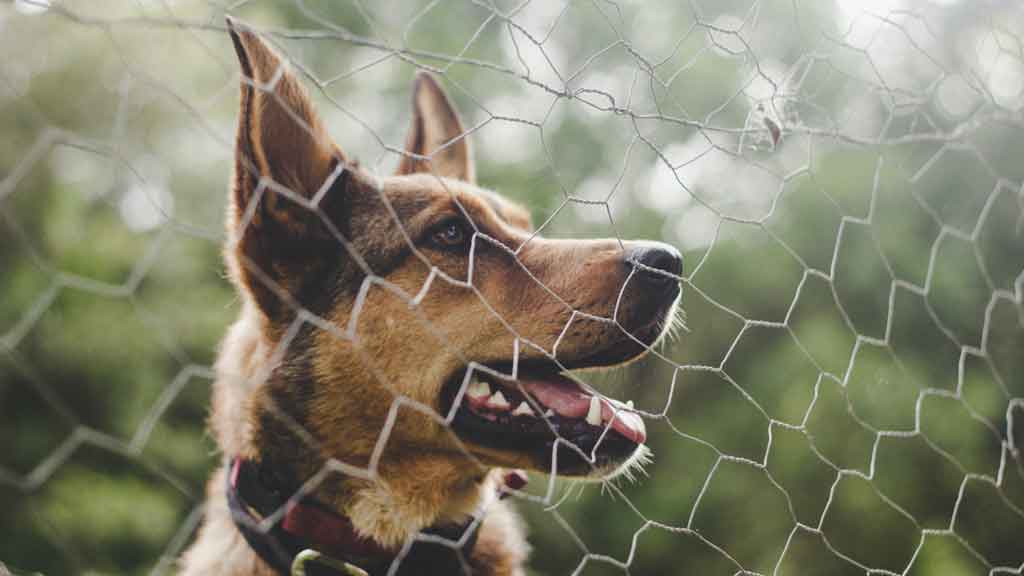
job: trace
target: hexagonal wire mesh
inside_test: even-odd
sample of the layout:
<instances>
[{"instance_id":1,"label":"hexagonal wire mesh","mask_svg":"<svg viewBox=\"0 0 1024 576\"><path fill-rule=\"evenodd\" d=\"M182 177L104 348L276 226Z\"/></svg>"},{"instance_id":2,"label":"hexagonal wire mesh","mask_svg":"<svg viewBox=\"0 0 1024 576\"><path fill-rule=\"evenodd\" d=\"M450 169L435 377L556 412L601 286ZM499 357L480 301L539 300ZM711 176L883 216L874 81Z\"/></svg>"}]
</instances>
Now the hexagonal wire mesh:
<instances>
[{"instance_id":1,"label":"hexagonal wire mesh","mask_svg":"<svg viewBox=\"0 0 1024 576\"><path fill-rule=\"evenodd\" d=\"M203 481L220 460L204 431L216 343L239 307L220 265L225 183L231 170L240 77L223 23L228 13L250 24L287 57L346 152L385 174L402 158L410 81L418 68L434 72L462 109L482 183L529 207L544 236L662 239L682 249L684 326L638 363L606 373L577 373L585 384L632 400L649 427L654 459L635 482L586 483L552 475L514 496L528 523L536 573L855 574L1021 574L1024 570L1024 456L1024 161L1024 9L1012 2L880 0L829 4L768 0L705 2L435 0L398 6L371 2L143 0L105 3L17 0L0 7L0 110L0 257L0 430L7 441L0 460L0 572L170 573L203 517ZM352 315L339 321L300 307L275 348L282 352L303 329L330 334L337 346L360 347L359 318L369 294L392 289L415 313L443 286L461 283L434 266L418 291L396 290L387 275L367 270ZM396 392L376 444L383 451L400 410L419 410L448 425L451 415ZM381 479L375 458L363 466L331 458L303 491L332 475ZM538 349L560 362L557 346L529 341L506 322L515 350ZM437 328L439 350L454 344ZM587 312L574 309L562 332ZM366 371L380 360L365 352Z\"/></svg>"}]
</instances>

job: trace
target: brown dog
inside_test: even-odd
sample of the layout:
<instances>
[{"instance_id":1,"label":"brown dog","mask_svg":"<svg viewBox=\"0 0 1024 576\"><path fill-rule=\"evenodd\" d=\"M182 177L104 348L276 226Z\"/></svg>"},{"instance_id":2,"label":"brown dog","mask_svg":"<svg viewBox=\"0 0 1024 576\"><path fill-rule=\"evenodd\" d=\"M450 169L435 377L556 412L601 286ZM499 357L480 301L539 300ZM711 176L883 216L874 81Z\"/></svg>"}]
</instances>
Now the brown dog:
<instances>
[{"instance_id":1,"label":"brown dog","mask_svg":"<svg viewBox=\"0 0 1024 576\"><path fill-rule=\"evenodd\" d=\"M252 31L229 19L228 26L244 73L226 257L243 309L220 349L210 423L227 463L210 481L203 527L182 561L184 575L287 574L295 564L305 574L448 574L520 574L528 551L520 523L500 493L522 487L522 468L573 476L606 477L630 467L646 454L643 420L627 406L589 391L564 371L616 365L638 358L667 331L676 307L682 263L679 253L667 245L609 240L553 240L534 235L527 211L476 185L472 155L459 118L442 90L429 75L419 74L414 85L414 119L397 175L379 178L358 167L332 140L288 65Z\"/></svg>"}]
</instances>

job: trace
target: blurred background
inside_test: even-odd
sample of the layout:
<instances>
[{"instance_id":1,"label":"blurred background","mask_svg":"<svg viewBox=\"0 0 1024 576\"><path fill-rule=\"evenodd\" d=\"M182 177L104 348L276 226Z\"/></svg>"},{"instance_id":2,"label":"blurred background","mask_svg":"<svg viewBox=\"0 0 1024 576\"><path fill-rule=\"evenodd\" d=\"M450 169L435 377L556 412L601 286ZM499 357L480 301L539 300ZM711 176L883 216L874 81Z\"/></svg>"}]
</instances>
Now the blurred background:
<instances>
[{"instance_id":1,"label":"blurred background","mask_svg":"<svg viewBox=\"0 0 1024 576\"><path fill-rule=\"evenodd\" d=\"M430 2L145 0L107 2L20 0L0 4L0 506L0 563L16 574L173 574L173 561L194 534L205 477L220 459L204 429L217 341L239 308L219 257L238 98L238 68L222 22L227 12L261 29L300 69L337 141L364 164L384 173L395 169L409 115L409 87L417 65L437 71L471 127L481 183L528 205L545 235L660 239L680 247L686 258L683 303L688 329L640 364L591 380L598 388L644 408L655 461L636 483L619 483L619 492L557 480L548 500L521 502L531 532L534 574L1021 574L1024 561L1024 137L1024 10L1017 1L679 1L434 0ZM536 476L530 490L543 498L548 481Z\"/></svg>"}]
</instances>

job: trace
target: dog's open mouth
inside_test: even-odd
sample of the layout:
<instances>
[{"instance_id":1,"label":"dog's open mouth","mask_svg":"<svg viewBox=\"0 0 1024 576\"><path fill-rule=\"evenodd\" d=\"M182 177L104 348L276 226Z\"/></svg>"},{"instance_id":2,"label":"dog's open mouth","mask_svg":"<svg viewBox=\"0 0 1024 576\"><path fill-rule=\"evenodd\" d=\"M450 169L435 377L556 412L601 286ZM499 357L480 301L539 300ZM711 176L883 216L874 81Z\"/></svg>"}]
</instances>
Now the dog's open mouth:
<instances>
[{"instance_id":1,"label":"dog's open mouth","mask_svg":"<svg viewBox=\"0 0 1024 576\"><path fill-rule=\"evenodd\" d=\"M628 459L647 440L643 419L634 411L631 403L623 403L585 390L573 379L550 366L520 369L518 379L512 381L476 369L464 391L453 421L453 429L463 439L482 446L521 453L531 458L539 469L550 470L552 457L556 458L558 473L575 475L590 475L601 472ZM450 383L445 404L449 410L463 384L464 372L460 371L457 379Z\"/></svg>"}]
</instances>

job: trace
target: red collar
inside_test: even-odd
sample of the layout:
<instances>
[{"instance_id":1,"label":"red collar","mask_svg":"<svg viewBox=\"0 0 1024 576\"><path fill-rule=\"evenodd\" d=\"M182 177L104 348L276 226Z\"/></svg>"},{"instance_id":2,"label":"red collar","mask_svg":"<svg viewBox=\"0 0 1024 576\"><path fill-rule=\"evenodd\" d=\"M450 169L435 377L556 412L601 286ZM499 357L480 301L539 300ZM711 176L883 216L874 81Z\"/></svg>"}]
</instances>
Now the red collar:
<instances>
[{"instance_id":1,"label":"red collar","mask_svg":"<svg viewBox=\"0 0 1024 576\"><path fill-rule=\"evenodd\" d=\"M411 544L399 549L388 549L356 532L349 518L339 514L311 497L289 500L300 491L279 487L254 461L235 458L228 463L227 486L227 499L236 527L261 559L283 575L290 574L295 557L306 550L312 550L357 567L371 574L388 574L392 563L401 555L401 564L444 568L443 573L460 574L464 572L464 557L468 557L476 542L480 522L472 517L462 525L440 525L423 530L421 534L429 536L427 540L414 539ZM527 480L522 472L515 471L506 475L504 492L521 489ZM325 576L339 573L337 569L318 564L305 570L308 576ZM284 516L272 523L266 519L282 512Z\"/></svg>"}]
</instances>

